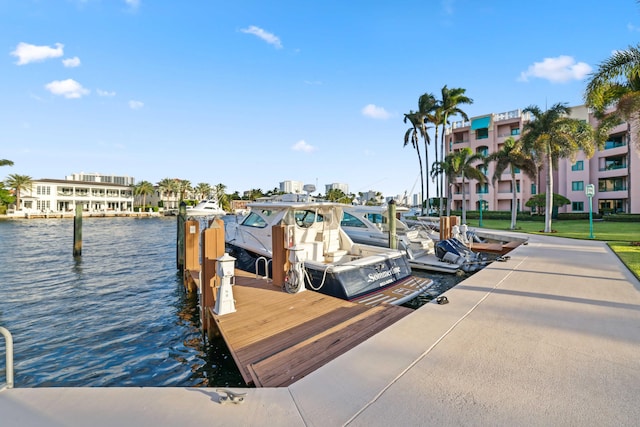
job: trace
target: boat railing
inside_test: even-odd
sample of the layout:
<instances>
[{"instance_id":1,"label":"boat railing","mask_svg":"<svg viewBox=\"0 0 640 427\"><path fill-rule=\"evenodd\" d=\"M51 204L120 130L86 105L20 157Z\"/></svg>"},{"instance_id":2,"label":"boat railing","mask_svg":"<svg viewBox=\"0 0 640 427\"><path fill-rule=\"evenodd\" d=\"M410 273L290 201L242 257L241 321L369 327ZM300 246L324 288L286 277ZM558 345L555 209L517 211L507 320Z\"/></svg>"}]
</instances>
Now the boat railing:
<instances>
[{"instance_id":1,"label":"boat railing","mask_svg":"<svg viewBox=\"0 0 640 427\"><path fill-rule=\"evenodd\" d=\"M255 266L256 278L269 279L268 275L269 267L272 261L263 256L257 258L255 262ZM260 262L264 263L265 272L265 276L261 276L259 273L259 269Z\"/></svg>"},{"instance_id":2,"label":"boat railing","mask_svg":"<svg viewBox=\"0 0 640 427\"><path fill-rule=\"evenodd\" d=\"M0 326L0 333L4 336L6 344L6 383L4 386L0 386L0 391L13 388L14 384L13 363L13 340L10 332L5 328Z\"/></svg>"}]
</instances>

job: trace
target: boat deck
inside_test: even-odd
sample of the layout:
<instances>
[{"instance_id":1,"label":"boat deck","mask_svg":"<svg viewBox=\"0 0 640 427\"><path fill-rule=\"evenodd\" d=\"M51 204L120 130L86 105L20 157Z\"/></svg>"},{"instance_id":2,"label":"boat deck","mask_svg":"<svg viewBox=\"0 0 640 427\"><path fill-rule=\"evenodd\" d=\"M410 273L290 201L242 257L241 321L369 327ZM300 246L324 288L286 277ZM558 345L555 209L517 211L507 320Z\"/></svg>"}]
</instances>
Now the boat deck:
<instances>
[{"instance_id":1,"label":"boat deck","mask_svg":"<svg viewBox=\"0 0 640 427\"><path fill-rule=\"evenodd\" d=\"M288 294L267 280L257 278L252 274L236 271L236 281L233 288L236 312L221 316L211 313L246 383L261 387L286 387L359 344L412 312L409 308L394 305L382 304L370 307L365 304L350 302L312 291L305 291L295 294Z\"/></svg>"}]
</instances>

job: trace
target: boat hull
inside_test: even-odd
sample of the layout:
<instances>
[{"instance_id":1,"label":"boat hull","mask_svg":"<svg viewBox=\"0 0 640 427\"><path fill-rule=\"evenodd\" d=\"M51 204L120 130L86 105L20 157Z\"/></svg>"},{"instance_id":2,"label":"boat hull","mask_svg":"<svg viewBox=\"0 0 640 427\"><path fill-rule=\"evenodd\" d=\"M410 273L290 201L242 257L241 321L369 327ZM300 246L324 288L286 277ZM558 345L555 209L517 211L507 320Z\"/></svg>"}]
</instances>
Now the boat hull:
<instances>
[{"instance_id":1,"label":"boat hull","mask_svg":"<svg viewBox=\"0 0 640 427\"><path fill-rule=\"evenodd\" d=\"M377 261L360 264L356 261L351 264L334 265L330 264L304 263L305 286L321 293L350 301L365 299L387 288L393 287L411 277L411 268L405 256L392 257L380 257ZM260 254L253 251L231 243L227 243L226 247L229 254L236 258L236 268L263 276L272 277L272 271L270 262L271 257L265 254ZM406 286L404 291L397 291L399 302L391 302L398 304L415 297L428 288L432 281L428 280L418 286L410 289ZM265 258L258 262L259 258Z\"/></svg>"}]
</instances>

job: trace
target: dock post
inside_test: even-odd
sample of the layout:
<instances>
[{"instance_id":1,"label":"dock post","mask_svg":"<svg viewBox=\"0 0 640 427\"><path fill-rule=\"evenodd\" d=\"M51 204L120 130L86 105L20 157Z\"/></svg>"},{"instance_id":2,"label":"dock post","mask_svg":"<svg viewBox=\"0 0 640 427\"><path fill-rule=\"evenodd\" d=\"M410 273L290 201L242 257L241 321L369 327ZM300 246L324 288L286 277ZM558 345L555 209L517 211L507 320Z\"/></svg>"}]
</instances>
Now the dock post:
<instances>
[{"instance_id":1,"label":"dock post","mask_svg":"<svg viewBox=\"0 0 640 427\"><path fill-rule=\"evenodd\" d=\"M397 249L398 246L396 228L396 202L392 199L388 205L389 229L389 247L392 249Z\"/></svg>"},{"instance_id":2,"label":"dock post","mask_svg":"<svg viewBox=\"0 0 640 427\"><path fill-rule=\"evenodd\" d=\"M217 219L211 222L210 227L205 230L201 233L202 238L201 269L201 285L200 306L201 320L203 331L207 332L210 338L215 332L214 327L211 322L210 310L214 307L217 294L217 287L221 284L216 271L216 267L217 259L223 256L225 252L224 227L224 223L221 219Z\"/></svg>"},{"instance_id":3,"label":"dock post","mask_svg":"<svg viewBox=\"0 0 640 427\"><path fill-rule=\"evenodd\" d=\"M284 284L286 272L289 266L288 263L288 250L285 246L286 225L273 225L272 230L272 282L274 286L282 287ZM268 277L268 271L264 273Z\"/></svg>"},{"instance_id":4,"label":"dock post","mask_svg":"<svg viewBox=\"0 0 640 427\"><path fill-rule=\"evenodd\" d=\"M82 255L82 204L76 204L75 208L74 227L74 235L73 256L77 257Z\"/></svg>"},{"instance_id":5,"label":"dock post","mask_svg":"<svg viewBox=\"0 0 640 427\"><path fill-rule=\"evenodd\" d=\"M177 234L176 251L177 269L182 271L184 267L184 230L186 218L186 204L184 201L180 201L179 210L177 218Z\"/></svg>"},{"instance_id":6,"label":"dock post","mask_svg":"<svg viewBox=\"0 0 640 427\"><path fill-rule=\"evenodd\" d=\"M191 277L191 273L200 272L199 245L199 239L200 235L199 228L199 222L194 220L186 220L184 229L185 237L185 254L184 263L185 267L183 273L183 282L186 290L190 292L195 290L195 284Z\"/></svg>"}]
</instances>

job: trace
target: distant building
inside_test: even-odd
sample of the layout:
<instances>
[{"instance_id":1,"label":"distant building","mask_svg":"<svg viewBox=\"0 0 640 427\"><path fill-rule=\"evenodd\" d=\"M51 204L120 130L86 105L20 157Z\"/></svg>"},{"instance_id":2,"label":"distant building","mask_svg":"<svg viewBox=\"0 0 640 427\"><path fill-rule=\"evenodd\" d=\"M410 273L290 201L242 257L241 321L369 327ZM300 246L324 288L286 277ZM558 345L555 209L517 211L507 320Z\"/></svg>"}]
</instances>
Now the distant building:
<instances>
[{"instance_id":1,"label":"distant building","mask_svg":"<svg viewBox=\"0 0 640 427\"><path fill-rule=\"evenodd\" d=\"M108 183L112 184L125 185L127 186L135 184L135 177L124 176L106 175L95 173L86 173L82 172L72 174L66 177L66 180L79 181L85 182Z\"/></svg>"},{"instance_id":2,"label":"distant building","mask_svg":"<svg viewBox=\"0 0 640 427\"><path fill-rule=\"evenodd\" d=\"M78 180L67 180L41 179L33 180L30 188L21 191L20 205L15 209L27 213L61 213L74 211L77 205L82 205L83 211L92 212L105 212L109 211L120 212L129 212L133 211L134 196L132 186L100 182L90 182Z\"/></svg>"},{"instance_id":3,"label":"distant building","mask_svg":"<svg viewBox=\"0 0 640 427\"><path fill-rule=\"evenodd\" d=\"M298 194L303 193L303 191L304 183L303 183L299 181L284 181L279 183L279 186L280 192L287 193Z\"/></svg>"},{"instance_id":4,"label":"distant building","mask_svg":"<svg viewBox=\"0 0 640 427\"><path fill-rule=\"evenodd\" d=\"M342 191L345 195L349 195L349 188L348 184L340 183L331 183L333 184L329 184L325 185L325 194L332 190L333 190L337 189Z\"/></svg>"}]
</instances>

